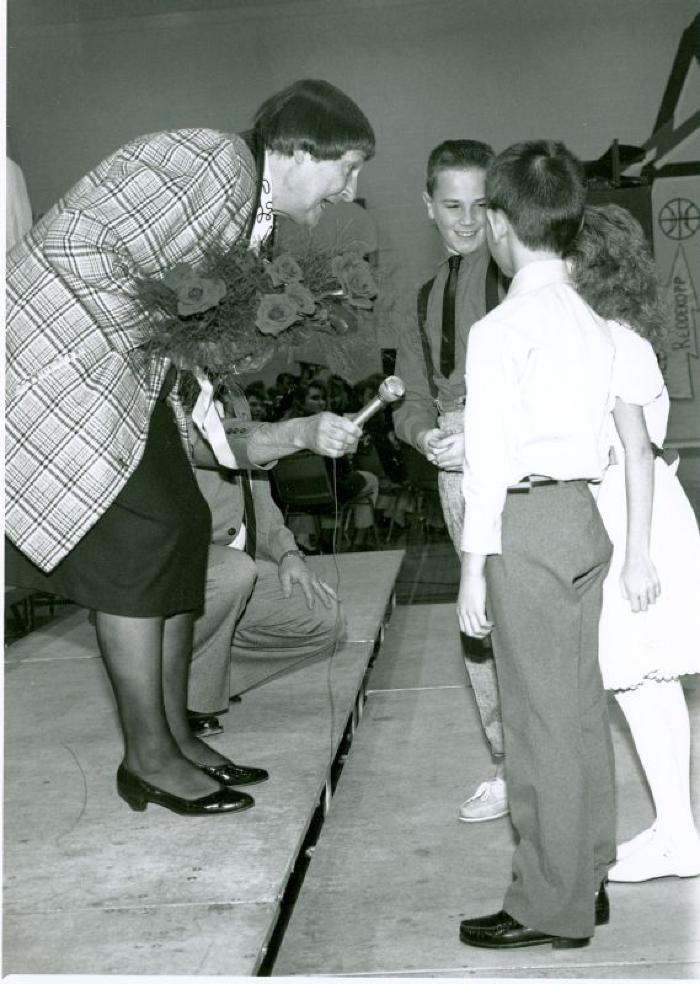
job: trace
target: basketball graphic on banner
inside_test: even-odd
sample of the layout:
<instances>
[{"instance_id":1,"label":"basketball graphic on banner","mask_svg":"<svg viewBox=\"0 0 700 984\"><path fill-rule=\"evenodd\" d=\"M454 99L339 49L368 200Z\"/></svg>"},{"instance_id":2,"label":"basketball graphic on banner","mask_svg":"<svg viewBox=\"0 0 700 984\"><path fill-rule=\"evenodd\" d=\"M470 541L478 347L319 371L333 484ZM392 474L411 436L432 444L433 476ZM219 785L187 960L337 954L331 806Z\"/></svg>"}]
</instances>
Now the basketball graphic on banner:
<instances>
[{"instance_id":1,"label":"basketball graphic on banner","mask_svg":"<svg viewBox=\"0 0 700 984\"><path fill-rule=\"evenodd\" d=\"M680 198L676 198L667 202L661 209L658 219L658 225L664 235L671 239L678 240L688 239L700 229L700 208L691 200Z\"/></svg>"}]
</instances>

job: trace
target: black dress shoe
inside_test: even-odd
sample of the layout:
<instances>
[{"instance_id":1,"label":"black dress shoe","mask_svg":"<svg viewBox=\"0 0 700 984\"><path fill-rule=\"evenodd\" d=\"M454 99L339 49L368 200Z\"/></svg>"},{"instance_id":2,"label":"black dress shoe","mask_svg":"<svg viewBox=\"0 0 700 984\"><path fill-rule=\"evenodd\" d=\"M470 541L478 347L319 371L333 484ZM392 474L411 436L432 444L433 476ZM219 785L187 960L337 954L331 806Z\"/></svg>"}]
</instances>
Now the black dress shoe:
<instances>
[{"instance_id":1,"label":"black dress shoe","mask_svg":"<svg viewBox=\"0 0 700 984\"><path fill-rule=\"evenodd\" d=\"M149 802L162 806L178 814L198 816L221 813L230 813L244 810L254 806L254 799L250 796L225 787L203 797L190 800L165 791L151 784L132 773L121 763L117 773L117 792L134 811L144 811Z\"/></svg>"},{"instance_id":2,"label":"black dress shoe","mask_svg":"<svg viewBox=\"0 0 700 984\"><path fill-rule=\"evenodd\" d=\"M598 926L608 924L610 919L610 904L606 889L606 880L603 880L600 885L595 897L595 925Z\"/></svg>"},{"instance_id":3,"label":"black dress shoe","mask_svg":"<svg viewBox=\"0 0 700 984\"><path fill-rule=\"evenodd\" d=\"M225 786L251 785L265 781L269 778L268 772L261 768L238 765L230 761L213 766L198 764L199 768L209 776Z\"/></svg>"},{"instance_id":4,"label":"black dress shoe","mask_svg":"<svg viewBox=\"0 0 700 984\"><path fill-rule=\"evenodd\" d=\"M460 940L465 944L477 947L500 949L513 948L545 944L550 944L554 948L576 948L588 945L590 938L572 938L546 933L524 926L506 912L502 910L495 914L470 921L466 920L460 924Z\"/></svg>"},{"instance_id":5,"label":"black dress shoe","mask_svg":"<svg viewBox=\"0 0 700 984\"><path fill-rule=\"evenodd\" d=\"M605 880L600 883L599 888L595 896L595 925L599 926L608 924L610 917L610 907L609 900L606 889L606 882ZM476 917L472 919L466 919L461 922L461 927L474 927L496 924L498 921L501 913L497 913L492 916L486 917Z\"/></svg>"},{"instance_id":6,"label":"black dress shoe","mask_svg":"<svg viewBox=\"0 0 700 984\"><path fill-rule=\"evenodd\" d=\"M191 732L194 737L204 738L223 733L223 728L217 716L206 714L199 714L187 711L187 716Z\"/></svg>"}]
</instances>

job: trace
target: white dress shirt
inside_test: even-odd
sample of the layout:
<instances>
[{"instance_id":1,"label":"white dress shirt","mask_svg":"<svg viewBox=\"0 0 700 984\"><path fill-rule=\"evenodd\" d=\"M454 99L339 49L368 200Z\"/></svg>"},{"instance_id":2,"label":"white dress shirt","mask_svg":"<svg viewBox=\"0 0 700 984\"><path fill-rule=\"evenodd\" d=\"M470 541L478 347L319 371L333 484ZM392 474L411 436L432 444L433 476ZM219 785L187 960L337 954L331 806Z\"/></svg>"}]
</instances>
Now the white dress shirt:
<instances>
[{"instance_id":1,"label":"white dress shirt","mask_svg":"<svg viewBox=\"0 0 700 984\"><path fill-rule=\"evenodd\" d=\"M463 483L466 511L461 550L477 554L501 553L501 516L508 487L533 474L561 480L600 479L608 463L614 346L608 325L576 293L563 260L534 261L516 273L505 301L471 327L466 363L465 456Z\"/></svg>"}]
</instances>

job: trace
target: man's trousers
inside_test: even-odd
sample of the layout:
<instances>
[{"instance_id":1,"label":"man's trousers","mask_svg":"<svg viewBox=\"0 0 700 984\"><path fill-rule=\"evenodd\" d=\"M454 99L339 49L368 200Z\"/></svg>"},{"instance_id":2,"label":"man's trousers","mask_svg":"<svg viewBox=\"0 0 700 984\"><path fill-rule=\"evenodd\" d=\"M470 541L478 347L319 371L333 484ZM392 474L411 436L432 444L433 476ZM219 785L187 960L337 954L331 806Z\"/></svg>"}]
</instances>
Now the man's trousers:
<instances>
[{"instance_id":1,"label":"man's trousers","mask_svg":"<svg viewBox=\"0 0 700 984\"><path fill-rule=\"evenodd\" d=\"M294 584L290 598L284 598L278 574L278 564L263 560L254 561L244 552L212 543L209 550L204 612L195 620L193 649L188 690L188 709L200 713L220 713L228 709L230 698L278 676L306 666L312 661L330 656L342 627L342 619L336 601L329 609L316 597L312 609L308 608L301 588Z\"/></svg>"},{"instance_id":2,"label":"man's trousers","mask_svg":"<svg viewBox=\"0 0 700 984\"><path fill-rule=\"evenodd\" d=\"M603 586L612 548L586 482L569 482L508 493L503 513L502 554L488 556L486 572L505 736L506 776L511 816L517 839L512 865L513 878L502 907L522 924L544 932L571 937L591 937L594 931L594 895L615 856L615 828L613 758L605 695L598 664L598 628Z\"/></svg>"}]
</instances>

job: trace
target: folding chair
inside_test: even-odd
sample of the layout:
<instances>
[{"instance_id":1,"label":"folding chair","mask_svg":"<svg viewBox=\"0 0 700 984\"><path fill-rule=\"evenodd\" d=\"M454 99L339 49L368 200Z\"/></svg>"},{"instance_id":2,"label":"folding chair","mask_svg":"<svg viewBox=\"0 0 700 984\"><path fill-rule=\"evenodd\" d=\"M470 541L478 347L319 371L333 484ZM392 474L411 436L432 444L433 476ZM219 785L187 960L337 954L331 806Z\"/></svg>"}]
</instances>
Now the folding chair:
<instances>
[{"instance_id":1,"label":"folding chair","mask_svg":"<svg viewBox=\"0 0 700 984\"><path fill-rule=\"evenodd\" d=\"M318 542L322 542L322 518L333 519L334 539L341 550L348 537L353 506L363 502L372 508L372 515L374 520L373 504L368 497L359 496L343 503L337 503L324 458L309 451L301 451L291 456L281 459L270 474L277 500L285 518L297 515L311 515L313 519Z\"/></svg>"}]
</instances>

